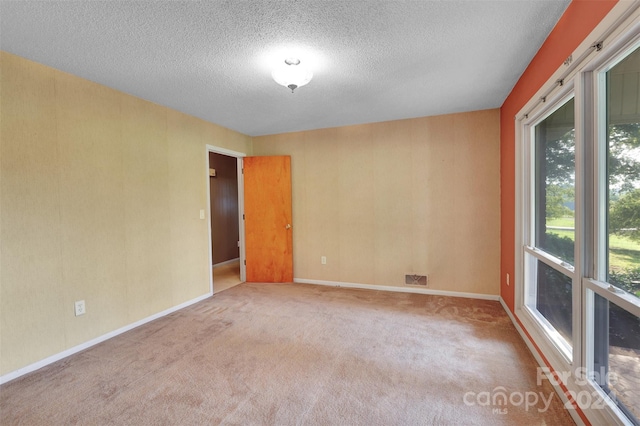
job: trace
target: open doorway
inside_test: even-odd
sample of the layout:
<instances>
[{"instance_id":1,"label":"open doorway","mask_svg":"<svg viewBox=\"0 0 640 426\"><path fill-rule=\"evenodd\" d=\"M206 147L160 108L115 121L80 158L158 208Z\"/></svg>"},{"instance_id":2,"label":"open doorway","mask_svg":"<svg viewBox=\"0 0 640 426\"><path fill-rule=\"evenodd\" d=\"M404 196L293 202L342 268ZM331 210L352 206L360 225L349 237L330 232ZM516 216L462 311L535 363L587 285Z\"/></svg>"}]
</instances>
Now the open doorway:
<instances>
[{"instance_id":1,"label":"open doorway","mask_svg":"<svg viewBox=\"0 0 640 426\"><path fill-rule=\"evenodd\" d=\"M209 216L210 220L209 228L211 277L213 293L217 293L245 281L244 256L244 227L241 218L243 209L242 172L242 158L244 154L210 146L207 146Z\"/></svg>"}]
</instances>

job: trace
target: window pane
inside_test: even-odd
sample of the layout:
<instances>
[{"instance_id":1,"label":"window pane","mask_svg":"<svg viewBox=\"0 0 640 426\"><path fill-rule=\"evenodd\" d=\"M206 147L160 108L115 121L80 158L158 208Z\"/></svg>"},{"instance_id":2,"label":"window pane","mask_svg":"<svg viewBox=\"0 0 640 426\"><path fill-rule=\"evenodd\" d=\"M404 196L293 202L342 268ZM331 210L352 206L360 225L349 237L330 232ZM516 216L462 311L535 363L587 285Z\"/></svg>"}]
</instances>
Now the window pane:
<instances>
[{"instance_id":1,"label":"window pane","mask_svg":"<svg viewBox=\"0 0 640 426\"><path fill-rule=\"evenodd\" d=\"M614 67L607 74L607 128L608 132L607 177L608 198L607 202L608 220L607 244L608 278L609 282L635 295L640 297L640 49L637 49Z\"/></svg>"},{"instance_id":2,"label":"window pane","mask_svg":"<svg viewBox=\"0 0 640 426\"><path fill-rule=\"evenodd\" d=\"M640 318L623 309L617 305L594 293L594 362L593 377L598 384L619 406L635 424L639 424L640 414Z\"/></svg>"},{"instance_id":3,"label":"window pane","mask_svg":"<svg viewBox=\"0 0 640 426\"><path fill-rule=\"evenodd\" d=\"M569 346L572 346L572 279L538 260L537 263L537 284L536 307L538 311L556 330L566 341Z\"/></svg>"},{"instance_id":4,"label":"window pane","mask_svg":"<svg viewBox=\"0 0 640 426\"><path fill-rule=\"evenodd\" d=\"M571 99L535 127L535 246L571 264L574 264L574 242L575 238L574 221L575 195L575 137L574 100Z\"/></svg>"}]
</instances>

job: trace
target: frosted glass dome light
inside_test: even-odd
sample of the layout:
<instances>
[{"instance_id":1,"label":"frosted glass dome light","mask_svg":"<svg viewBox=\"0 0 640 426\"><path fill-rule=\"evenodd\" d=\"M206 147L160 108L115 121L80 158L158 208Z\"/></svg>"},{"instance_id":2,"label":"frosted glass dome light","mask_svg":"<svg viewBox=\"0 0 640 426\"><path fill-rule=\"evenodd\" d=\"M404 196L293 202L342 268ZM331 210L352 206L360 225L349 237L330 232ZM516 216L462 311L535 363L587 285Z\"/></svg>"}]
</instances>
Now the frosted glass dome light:
<instances>
[{"instance_id":1,"label":"frosted glass dome light","mask_svg":"<svg viewBox=\"0 0 640 426\"><path fill-rule=\"evenodd\" d=\"M303 86L309 83L313 76L313 72L302 65L300 65L300 60L296 58L289 58L284 61L284 64L278 67L272 71L272 78L279 84L290 89L293 93L296 88Z\"/></svg>"}]
</instances>

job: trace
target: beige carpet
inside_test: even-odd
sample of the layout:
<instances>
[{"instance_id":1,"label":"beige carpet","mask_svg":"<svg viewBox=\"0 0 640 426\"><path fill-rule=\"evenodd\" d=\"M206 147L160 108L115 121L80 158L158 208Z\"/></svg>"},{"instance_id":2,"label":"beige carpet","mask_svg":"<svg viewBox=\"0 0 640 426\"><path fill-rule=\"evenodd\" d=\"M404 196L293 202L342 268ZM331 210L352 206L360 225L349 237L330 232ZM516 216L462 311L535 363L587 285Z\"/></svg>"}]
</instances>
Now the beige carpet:
<instances>
[{"instance_id":1,"label":"beige carpet","mask_svg":"<svg viewBox=\"0 0 640 426\"><path fill-rule=\"evenodd\" d=\"M536 364L498 302L293 284L241 284L174 314L150 323L0 387L0 423L34 425L99 424L168 425L213 424L238 425L432 425L508 425L574 424L546 380L541 387L536 384ZM516 403L528 391L553 396L547 411L542 401L531 407ZM500 385L513 401L504 405L484 404L480 395L493 395Z\"/></svg>"}]
</instances>

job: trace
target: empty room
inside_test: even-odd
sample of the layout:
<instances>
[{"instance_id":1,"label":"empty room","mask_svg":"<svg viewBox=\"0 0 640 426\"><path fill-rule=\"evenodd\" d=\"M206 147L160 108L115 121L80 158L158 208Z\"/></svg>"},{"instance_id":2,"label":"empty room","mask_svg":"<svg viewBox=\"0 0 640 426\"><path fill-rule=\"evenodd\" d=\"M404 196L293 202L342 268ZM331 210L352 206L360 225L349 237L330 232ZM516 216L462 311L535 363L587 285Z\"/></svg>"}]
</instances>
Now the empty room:
<instances>
[{"instance_id":1,"label":"empty room","mask_svg":"<svg viewBox=\"0 0 640 426\"><path fill-rule=\"evenodd\" d=\"M192 425L640 425L640 0L468 0L0 1L0 425Z\"/></svg>"}]
</instances>

